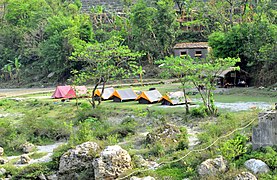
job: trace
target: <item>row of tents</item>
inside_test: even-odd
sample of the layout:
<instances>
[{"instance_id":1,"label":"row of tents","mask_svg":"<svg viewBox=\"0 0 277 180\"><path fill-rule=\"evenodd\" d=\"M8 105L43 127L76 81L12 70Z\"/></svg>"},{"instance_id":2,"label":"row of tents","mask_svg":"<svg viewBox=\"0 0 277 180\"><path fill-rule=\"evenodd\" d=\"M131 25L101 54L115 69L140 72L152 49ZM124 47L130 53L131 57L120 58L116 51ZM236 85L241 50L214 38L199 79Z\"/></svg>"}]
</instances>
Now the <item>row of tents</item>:
<instances>
[{"instance_id":1,"label":"row of tents","mask_svg":"<svg viewBox=\"0 0 277 180\"><path fill-rule=\"evenodd\" d=\"M102 98L102 100L112 100L115 102L137 101L141 104L151 104L160 102L163 105L179 105L184 104L186 103L185 99L184 94L182 91L172 92L167 93L163 96L159 91L154 88L149 90L150 91L136 92L132 90L134 89L128 88L130 89L117 90L112 87L108 88L105 88L103 93L101 97L101 89L97 89L95 92L94 96L97 98ZM87 89L85 86L73 86L75 87L67 86L57 86L57 87L55 91L52 96L52 98L72 98L89 96ZM191 103L192 102L187 96L187 103Z\"/></svg>"}]
</instances>

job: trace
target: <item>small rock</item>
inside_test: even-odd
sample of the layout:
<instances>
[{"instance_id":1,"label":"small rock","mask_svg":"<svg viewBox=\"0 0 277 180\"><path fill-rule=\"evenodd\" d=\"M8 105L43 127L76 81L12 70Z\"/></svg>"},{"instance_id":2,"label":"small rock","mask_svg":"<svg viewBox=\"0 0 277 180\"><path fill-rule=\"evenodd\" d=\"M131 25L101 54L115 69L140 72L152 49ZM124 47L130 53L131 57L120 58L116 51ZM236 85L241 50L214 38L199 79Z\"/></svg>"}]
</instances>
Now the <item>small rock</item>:
<instances>
[{"instance_id":1,"label":"small rock","mask_svg":"<svg viewBox=\"0 0 277 180\"><path fill-rule=\"evenodd\" d=\"M140 155L134 155L133 160L134 158L133 162L134 161L135 166L139 168L144 167L148 167L149 165L149 163Z\"/></svg>"},{"instance_id":2,"label":"small rock","mask_svg":"<svg viewBox=\"0 0 277 180\"><path fill-rule=\"evenodd\" d=\"M47 78L50 78L54 76L55 74L55 72L51 72L51 73L47 75Z\"/></svg>"},{"instance_id":3,"label":"small rock","mask_svg":"<svg viewBox=\"0 0 277 180\"><path fill-rule=\"evenodd\" d=\"M44 174L42 172L38 177L39 180L47 180Z\"/></svg>"},{"instance_id":4,"label":"small rock","mask_svg":"<svg viewBox=\"0 0 277 180\"><path fill-rule=\"evenodd\" d=\"M116 179L120 174L126 170L131 169L131 158L128 152L117 145L113 146L108 146L101 152L100 157L101 158L97 158L94 162L94 172L95 178L96 180L109 179Z\"/></svg>"},{"instance_id":5,"label":"small rock","mask_svg":"<svg viewBox=\"0 0 277 180\"><path fill-rule=\"evenodd\" d=\"M6 169L2 168L0 168L0 176L4 175L6 173Z\"/></svg>"},{"instance_id":6,"label":"small rock","mask_svg":"<svg viewBox=\"0 0 277 180\"><path fill-rule=\"evenodd\" d=\"M5 164L9 161L5 159L0 157L0 166L1 164Z\"/></svg>"},{"instance_id":7,"label":"small rock","mask_svg":"<svg viewBox=\"0 0 277 180\"><path fill-rule=\"evenodd\" d=\"M27 154L24 154L20 156L20 161L19 159L18 164L28 164L29 163L31 159Z\"/></svg>"},{"instance_id":8,"label":"small rock","mask_svg":"<svg viewBox=\"0 0 277 180\"><path fill-rule=\"evenodd\" d=\"M263 162L263 161L256 159L249 159L251 160L247 160L244 164L246 168L254 173L254 174L265 173L269 172L270 170L266 163Z\"/></svg>"},{"instance_id":9,"label":"small rock","mask_svg":"<svg viewBox=\"0 0 277 180\"><path fill-rule=\"evenodd\" d=\"M3 156L4 152L4 150L1 146L0 148L0 156Z\"/></svg>"},{"instance_id":10,"label":"small rock","mask_svg":"<svg viewBox=\"0 0 277 180\"><path fill-rule=\"evenodd\" d=\"M55 174L51 174L53 175L48 175L47 178L49 180L58 180L58 176Z\"/></svg>"},{"instance_id":11,"label":"small rock","mask_svg":"<svg viewBox=\"0 0 277 180\"><path fill-rule=\"evenodd\" d=\"M155 178L150 176L140 178L135 176L134 176L129 179L131 180L155 180Z\"/></svg>"},{"instance_id":12,"label":"small rock","mask_svg":"<svg viewBox=\"0 0 277 180\"><path fill-rule=\"evenodd\" d=\"M235 177L235 180L257 180L257 179L252 173L248 172L243 172L239 174Z\"/></svg>"},{"instance_id":13,"label":"small rock","mask_svg":"<svg viewBox=\"0 0 277 180\"><path fill-rule=\"evenodd\" d=\"M31 143L27 142L23 144L20 146L20 147L24 153L29 153L35 150L36 147L34 147L36 146Z\"/></svg>"},{"instance_id":14,"label":"small rock","mask_svg":"<svg viewBox=\"0 0 277 180\"><path fill-rule=\"evenodd\" d=\"M211 175L213 175L219 172L226 172L228 169L227 165L227 161L221 156L217 157L219 158L211 159L207 159L206 161L202 162L198 168L198 172L200 176Z\"/></svg>"}]
</instances>

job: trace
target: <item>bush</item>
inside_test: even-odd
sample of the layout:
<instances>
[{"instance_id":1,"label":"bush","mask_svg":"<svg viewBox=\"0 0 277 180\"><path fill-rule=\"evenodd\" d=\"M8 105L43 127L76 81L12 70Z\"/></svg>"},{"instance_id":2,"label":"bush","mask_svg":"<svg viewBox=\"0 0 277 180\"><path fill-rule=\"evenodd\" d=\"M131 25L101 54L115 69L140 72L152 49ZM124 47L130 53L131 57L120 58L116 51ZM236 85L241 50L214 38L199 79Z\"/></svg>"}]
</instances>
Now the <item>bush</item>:
<instances>
[{"instance_id":1,"label":"bush","mask_svg":"<svg viewBox=\"0 0 277 180\"><path fill-rule=\"evenodd\" d=\"M54 141L65 138L69 137L70 133L70 129L66 126L65 127L64 121L49 117L45 117L46 112L41 108L36 110L28 112L24 117L21 123L19 124L18 129L19 129L21 134L26 134L27 138L28 137L27 141L29 141L33 143L42 143L45 141Z\"/></svg>"},{"instance_id":2,"label":"bush","mask_svg":"<svg viewBox=\"0 0 277 180\"><path fill-rule=\"evenodd\" d=\"M29 165L21 169L20 169L18 173L13 175L13 179L37 179L39 175L48 173L49 171L50 173L50 169L45 165L47 164L32 164L30 165Z\"/></svg>"},{"instance_id":3,"label":"bush","mask_svg":"<svg viewBox=\"0 0 277 180\"><path fill-rule=\"evenodd\" d=\"M150 146L150 149L149 154L152 155L157 156L155 157L160 157L164 156L166 152L165 153L165 148L163 144L160 142L156 142L156 143Z\"/></svg>"},{"instance_id":4,"label":"bush","mask_svg":"<svg viewBox=\"0 0 277 180\"><path fill-rule=\"evenodd\" d=\"M190 113L191 113L192 116L195 117L203 118L207 116L207 108L206 107L202 105L203 106L201 106L197 108L193 108Z\"/></svg>"},{"instance_id":5,"label":"bush","mask_svg":"<svg viewBox=\"0 0 277 180\"><path fill-rule=\"evenodd\" d=\"M182 127L183 128L180 128L181 133L178 138L178 144L176 150L183 150L188 148L189 140L188 141L188 136L186 128Z\"/></svg>"},{"instance_id":6,"label":"bush","mask_svg":"<svg viewBox=\"0 0 277 180\"><path fill-rule=\"evenodd\" d=\"M252 158L259 159L263 161L272 169L276 169L277 165L277 148L275 147L271 147L267 146L269 147L260 148L259 150L255 151L250 151L242 156L241 158L236 161L236 163L238 166L242 166L245 161Z\"/></svg>"},{"instance_id":7,"label":"bush","mask_svg":"<svg viewBox=\"0 0 277 180\"><path fill-rule=\"evenodd\" d=\"M238 134L236 134L234 138L229 140L222 144L219 150L221 153L227 160L232 161L233 161L240 156L247 152L246 141L247 143L248 138L242 135Z\"/></svg>"}]
</instances>

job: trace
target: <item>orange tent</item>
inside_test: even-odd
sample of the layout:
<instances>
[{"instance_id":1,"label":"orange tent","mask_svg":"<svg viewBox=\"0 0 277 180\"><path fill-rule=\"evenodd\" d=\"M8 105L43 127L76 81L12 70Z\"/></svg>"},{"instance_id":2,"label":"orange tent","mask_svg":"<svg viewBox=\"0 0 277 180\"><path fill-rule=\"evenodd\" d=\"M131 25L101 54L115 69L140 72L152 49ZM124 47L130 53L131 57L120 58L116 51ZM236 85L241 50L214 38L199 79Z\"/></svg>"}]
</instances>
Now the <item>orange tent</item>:
<instances>
[{"instance_id":1,"label":"orange tent","mask_svg":"<svg viewBox=\"0 0 277 180\"><path fill-rule=\"evenodd\" d=\"M107 100L110 99L113 94L115 90L112 86L111 88L105 88L103 93L101 97L102 97L103 100ZM95 92L94 96L96 97L100 97L102 89L97 89Z\"/></svg>"},{"instance_id":2,"label":"orange tent","mask_svg":"<svg viewBox=\"0 0 277 180\"><path fill-rule=\"evenodd\" d=\"M130 88L131 89L119 90L115 90L111 97L115 103L116 102L131 101L136 99L137 98L137 94Z\"/></svg>"},{"instance_id":3,"label":"orange tent","mask_svg":"<svg viewBox=\"0 0 277 180\"><path fill-rule=\"evenodd\" d=\"M187 103L185 101L185 99L184 92L180 91L176 91L178 92L170 92L163 96L160 100L161 103L162 101L162 105L179 105ZM186 95L187 99L187 102L190 103L192 102L190 98L187 96Z\"/></svg>"},{"instance_id":4,"label":"orange tent","mask_svg":"<svg viewBox=\"0 0 277 180\"><path fill-rule=\"evenodd\" d=\"M140 104L149 104L158 102L161 98L162 97L161 93L157 90L151 90L149 91L145 91L140 94L137 98L136 100L138 100Z\"/></svg>"}]
</instances>

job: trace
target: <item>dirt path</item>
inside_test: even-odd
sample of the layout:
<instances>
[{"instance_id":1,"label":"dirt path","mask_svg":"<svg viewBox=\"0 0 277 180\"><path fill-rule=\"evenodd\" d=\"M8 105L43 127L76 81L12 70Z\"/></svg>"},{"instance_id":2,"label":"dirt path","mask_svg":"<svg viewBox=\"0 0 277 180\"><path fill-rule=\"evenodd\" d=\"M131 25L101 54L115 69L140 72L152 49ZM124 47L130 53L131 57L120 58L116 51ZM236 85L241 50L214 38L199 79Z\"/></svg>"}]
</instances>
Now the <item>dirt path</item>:
<instances>
[{"instance_id":1,"label":"dirt path","mask_svg":"<svg viewBox=\"0 0 277 180\"><path fill-rule=\"evenodd\" d=\"M34 153L46 153L46 155L40 158L36 159L31 159L31 161L27 164L13 164L16 166L24 166L29 165L35 163L42 163L49 162L53 159L51 157L53 153L54 149L61 145L65 143L66 142L56 142L56 143L49 145L41 146L37 146L37 148L38 150L34 152L29 153L26 155L30 155L29 156ZM21 157L19 156L9 156L6 158L10 161L14 159L18 159Z\"/></svg>"}]
</instances>

